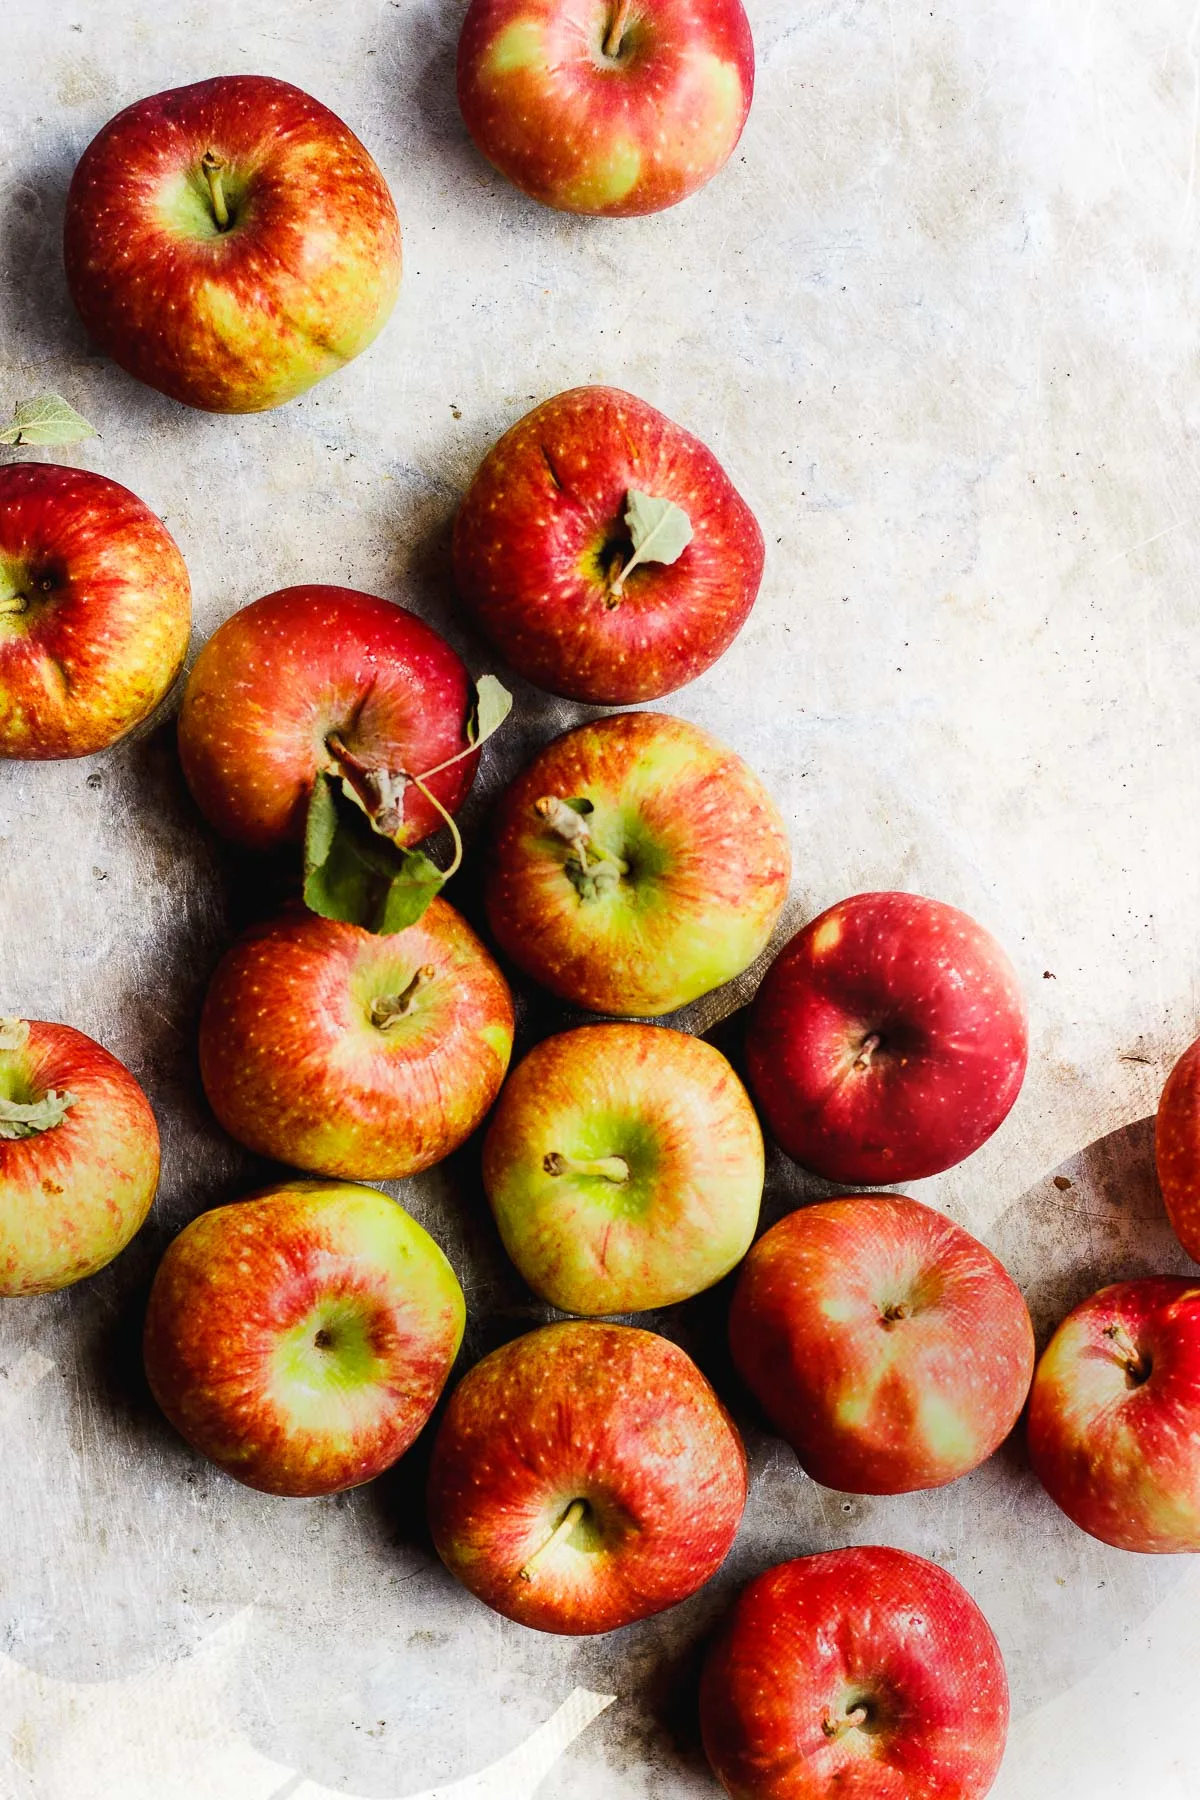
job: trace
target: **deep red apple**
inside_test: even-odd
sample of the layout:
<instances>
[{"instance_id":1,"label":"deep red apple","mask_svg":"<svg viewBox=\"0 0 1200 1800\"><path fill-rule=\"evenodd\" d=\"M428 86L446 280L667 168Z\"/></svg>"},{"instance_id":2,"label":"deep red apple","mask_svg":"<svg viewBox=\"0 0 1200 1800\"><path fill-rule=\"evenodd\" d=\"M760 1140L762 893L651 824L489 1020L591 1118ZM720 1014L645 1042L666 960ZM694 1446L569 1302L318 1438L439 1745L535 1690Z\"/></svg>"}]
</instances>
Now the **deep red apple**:
<instances>
[{"instance_id":1,"label":"deep red apple","mask_svg":"<svg viewBox=\"0 0 1200 1800\"><path fill-rule=\"evenodd\" d=\"M660 697L703 673L732 642L755 601L763 569L763 537L754 516L706 446L642 401L613 387L584 387L556 396L520 420L490 451L463 499L454 531L454 570L459 592L477 623L521 676L553 693L592 703L625 704Z\"/></svg>"},{"instance_id":2,"label":"deep red apple","mask_svg":"<svg viewBox=\"0 0 1200 1800\"><path fill-rule=\"evenodd\" d=\"M1200 1261L1200 1039L1186 1050L1171 1071L1160 1099L1156 1120L1155 1151L1158 1176L1169 1220L1184 1250L1195 1261Z\"/></svg>"},{"instance_id":3,"label":"deep red apple","mask_svg":"<svg viewBox=\"0 0 1200 1800\"><path fill-rule=\"evenodd\" d=\"M387 600L339 587L308 585L279 590L241 609L222 624L200 652L186 685L178 732L185 776L203 813L220 833L249 848L266 851L302 838L313 783L322 770L349 783L381 833L403 846L419 842L441 823L438 811L406 776L422 776L469 748L467 728L473 689L466 668L448 644L421 619ZM455 811L469 790L478 758L468 754L425 782L446 810Z\"/></svg>"},{"instance_id":4,"label":"deep red apple","mask_svg":"<svg viewBox=\"0 0 1200 1800\"><path fill-rule=\"evenodd\" d=\"M591 1010L625 1016L658 1015L679 1007L740 974L766 946L786 896L791 862L785 828L762 783L739 757L695 726L663 714L623 713L579 727L546 746L503 795L498 806L485 896L491 928L504 950L528 974L560 997Z\"/></svg>"},{"instance_id":5,"label":"deep red apple","mask_svg":"<svg viewBox=\"0 0 1200 1800\"><path fill-rule=\"evenodd\" d=\"M297 909L242 936L219 965L204 1004L200 1029L200 1070L210 1103L225 1130L253 1150L297 1167L335 1176L396 1180L431 1166L459 1146L481 1122L502 1084L513 1044L513 1007L506 981L477 937L448 903L435 898L417 924L385 937Z\"/></svg>"},{"instance_id":6,"label":"deep red apple","mask_svg":"<svg viewBox=\"0 0 1200 1800\"><path fill-rule=\"evenodd\" d=\"M365 148L338 117L302 91L273 77L223 76L142 99L111 119L87 148L74 173L67 200L64 247L68 286L85 325L98 346L125 370L175 399L212 412L249 412L283 404L347 362L371 344L393 307L401 277L400 227L387 185Z\"/></svg>"},{"instance_id":7,"label":"deep red apple","mask_svg":"<svg viewBox=\"0 0 1200 1800\"><path fill-rule=\"evenodd\" d=\"M934 1210L900 1195L841 1198L804 1207L781 1220L754 1245L740 1271L730 1315L731 1346L736 1367L809 1475L829 1487L856 1493L899 1493L942 1485L966 1473L991 1455L1015 1425L1028 1392L1034 1364L1034 1334L1024 1300L1000 1262L970 1234Z\"/></svg>"},{"instance_id":8,"label":"deep red apple","mask_svg":"<svg viewBox=\"0 0 1200 1800\"><path fill-rule=\"evenodd\" d=\"M860 1184L917 1180L947 1169L977 1150L1006 1118L1022 1085L1028 1054L1026 1012L1016 973L1001 945L967 915L946 904L899 891L856 895L828 909L788 943L767 974L754 1005L746 1043L750 1085L771 1133L794 1159L830 1181Z\"/></svg>"},{"instance_id":9,"label":"deep red apple","mask_svg":"<svg viewBox=\"0 0 1200 1800\"><path fill-rule=\"evenodd\" d=\"M516 1068L504 1089L484 1142L484 1185L506 1250L534 1291L562 1310L591 1315L642 1311L686 1299L712 1286L742 1260L757 1226L764 1174L763 1139L749 1096L721 1052L697 1037L651 1025L603 1023L559 1034L539 1043Z\"/></svg>"},{"instance_id":10,"label":"deep red apple","mask_svg":"<svg viewBox=\"0 0 1200 1800\"><path fill-rule=\"evenodd\" d=\"M681 1349L650 1332L605 1323L577 1321L548 1326L502 1346L474 1367L453 1393L435 1441L428 1496L429 1519L438 1554L461 1583L493 1609L532 1628L566 1634L607 1632L675 1605L702 1586L724 1561L738 1528L746 1497L746 1462L739 1434L705 1378Z\"/></svg>"},{"instance_id":11,"label":"deep red apple","mask_svg":"<svg viewBox=\"0 0 1200 1800\"><path fill-rule=\"evenodd\" d=\"M465 1314L462 1291L438 1244L398 1205L376 1190L348 1184L293 1181L199 1215L169 1245L151 1288L143 1341L149 1387L168 1418L192 1445L238 1480L265 1493L294 1496L325 1495L369 1481L397 1460L416 1438L438 1399L461 1343Z\"/></svg>"},{"instance_id":12,"label":"deep red apple","mask_svg":"<svg viewBox=\"0 0 1200 1800\"><path fill-rule=\"evenodd\" d=\"M1003 1756L1009 1719L1008 1685L1000 1648L980 1609L957 1581L934 1563L897 1549L865 1546L806 1556L768 1569L743 1591L703 1670L700 1711L704 1743L711 1765L732 1800L978 1800L992 1788Z\"/></svg>"},{"instance_id":13,"label":"deep red apple","mask_svg":"<svg viewBox=\"0 0 1200 1800\"><path fill-rule=\"evenodd\" d=\"M89 1037L63 1024L0 1018L0 1296L53 1292L102 1269L125 1247L145 1219L155 1195L159 1172L159 1138L154 1115L140 1085L118 1060Z\"/></svg>"},{"instance_id":14,"label":"deep red apple","mask_svg":"<svg viewBox=\"0 0 1200 1800\"><path fill-rule=\"evenodd\" d=\"M84 470L47 464L19 463L0 468L0 757L55 758L87 755L108 747L152 713L171 686L183 662L190 634L190 585L182 557L166 528L136 496L112 480Z\"/></svg>"},{"instance_id":15,"label":"deep red apple","mask_svg":"<svg viewBox=\"0 0 1200 1800\"><path fill-rule=\"evenodd\" d=\"M1106 1287L1074 1309L1060 1325L1037 1366L1029 1408L1028 1439L1031 1464L1052 1498L1082 1530L1121 1549L1145 1552L1200 1552L1200 1286L1180 1279L1143 1278Z\"/></svg>"},{"instance_id":16,"label":"deep red apple","mask_svg":"<svg viewBox=\"0 0 1200 1800\"><path fill-rule=\"evenodd\" d=\"M458 50L458 95L465 123L481 152L518 187L549 206L578 213L622 215L652 213L679 202L707 182L726 162L741 135L753 95L754 49L741 0L471 0Z\"/></svg>"}]
</instances>

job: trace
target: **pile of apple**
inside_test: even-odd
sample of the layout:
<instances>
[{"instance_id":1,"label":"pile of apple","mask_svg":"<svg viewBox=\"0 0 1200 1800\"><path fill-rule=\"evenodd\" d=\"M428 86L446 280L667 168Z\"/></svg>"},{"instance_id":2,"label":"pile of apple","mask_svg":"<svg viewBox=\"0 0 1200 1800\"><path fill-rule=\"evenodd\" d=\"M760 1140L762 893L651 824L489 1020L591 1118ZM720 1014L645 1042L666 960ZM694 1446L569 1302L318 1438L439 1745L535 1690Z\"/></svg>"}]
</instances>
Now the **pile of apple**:
<instances>
[{"instance_id":1,"label":"pile of apple","mask_svg":"<svg viewBox=\"0 0 1200 1800\"><path fill-rule=\"evenodd\" d=\"M150 1295L143 1344L152 1392L185 1439L240 1481L271 1495L325 1495L373 1479L408 1450L446 1388L465 1328L463 1289L435 1240L371 1182L406 1177L447 1157L487 1120L482 1177L503 1246L532 1291L569 1317L505 1344L467 1372L449 1397L433 1446L427 1510L440 1557L471 1593L510 1619L553 1633L607 1632L683 1600L715 1574L735 1539L747 1494L747 1458L731 1415L684 1351L655 1333L609 1320L686 1301L738 1269L728 1321L735 1368L810 1478L848 1493L888 1495L951 1483L995 1452L1027 1406L1032 1463L1052 1496L1085 1531L1132 1551L1200 1550L1200 1285L1152 1278L1105 1289L1065 1319L1038 1364L1025 1301L995 1256L942 1214L899 1193L845 1194L791 1213L755 1242L764 1177L762 1122L790 1156L838 1186L904 1185L957 1164L997 1130L1017 1098L1027 1062L1026 1008L1002 948L961 911L905 892L858 894L831 906L782 948L761 985L746 1034L746 1080L706 1041L649 1023L742 974L768 946L789 888L788 833L761 782L738 756L683 719L647 710L608 714L547 743L498 801L486 856L487 924L504 964L601 1021L547 1038L511 1071L514 1001L501 963L440 893L463 856L455 816L511 700L493 675L476 683L440 634L395 603L341 587L296 586L260 598L221 625L191 668L178 721L182 770L211 827L244 850L295 853L296 902L234 944L211 979L200 1028L200 1071L215 1116L236 1140L305 1174L195 1218L167 1248ZM158 95L114 118L84 154L70 191L65 249L71 288L93 337L124 368L184 403L222 412L277 406L362 350L380 330L400 283L400 227L382 174L341 120L285 83L238 76ZM553 693L604 706L657 700L712 665L748 617L763 573L763 537L749 508L703 444L628 393L591 386L542 404L496 443L461 501L452 553L459 600L509 666ZM961 1800L987 1792L1004 1750L1008 1690L996 1640L968 1594L942 1569L899 1550L864 1547L786 1561L749 1584L706 1664L701 1709L712 1768L736 1800L845 1795ZM502 170L548 204L601 213L653 211L697 188L729 156L749 108L754 56L739 0L473 0L462 34L458 84L472 134ZM30 759L105 750L156 710L180 671L189 637L189 581L180 551L143 502L103 475L21 461L0 470L0 754ZM155 1116L128 1070L69 1025L0 1019L0 1293L46 1294L96 1272L128 1243L152 1205L160 1161ZM1185 1248L1200 1258L1200 1043L1170 1076L1159 1115L1158 1158L1168 1209ZM419 847L440 830L449 866Z\"/></svg>"}]
</instances>

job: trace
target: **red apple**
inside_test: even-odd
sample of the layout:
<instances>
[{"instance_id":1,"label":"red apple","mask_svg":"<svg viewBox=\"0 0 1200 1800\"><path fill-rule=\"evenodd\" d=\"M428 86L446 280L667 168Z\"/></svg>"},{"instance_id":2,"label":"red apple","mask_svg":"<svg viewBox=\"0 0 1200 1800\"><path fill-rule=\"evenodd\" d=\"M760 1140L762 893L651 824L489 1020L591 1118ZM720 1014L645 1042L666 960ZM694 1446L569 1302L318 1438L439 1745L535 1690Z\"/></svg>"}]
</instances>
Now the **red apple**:
<instances>
[{"instance_id":1,"label":"red apple","mask_svg":"<svg viewBox=\"0 0 1200 1800\"><path fill-rule=\"evenodd\" d=\"M47 464L19 463L0 468L0 757L40 759L82 756L107 748L153 712L177 676L187 648L191 615L189 578L180 553L165 527L135 495L106 477L83 470Z\"/></svg>"},{"instance_id":2,"label":"red apple","mask_svg":"<svg viewBox=\"0 0 1200 1800\"><path fill-rule=\"evenodd\" d=\"M67 200L64 247L68 284L83 322L100 349L137 378L184 404L216 412L252 412L280 405L344 365L373 342L393 307L401 277L400 227L388 186L365 148L337 116L297 88L268 76L218 77L140 100L110 120L85 151L74 173Z\"/></svg>"},{"instance_id":3,"label":"red apple","mask_svg":"<svg viewBox=\"0 0 1200 1800\"><path fill-rule=\"evenodd\" d=\"M754 54L750 28L740 0L471 0L458 50L458 95L464 120L478 148L500 171L533 198L565 211L616 216L656 212L685 198L715 176L737 146L753 94Z\"/></svg>"},{"instance_id":4,"label":"red apple","mask_svg":"<svg viewBox=\"0 0 1200 1800\"><path fill-rule=\"evenodd\" d=\"M746 1043L750 1084L767 1126L788 1154L827 1180L857 1184L909 1181L940 1173L971 1154L998 1129L1016 1100L1026 1069L1028 1043L1025 1007L1015 970L1000 945L967 915L943 903L898 891L855 895L827 910L790 941L771 967L756 999Z\"/></svg>"},{"instance_id":5,"label":"red apple","mask_svg":"<svg viewBox=\"0 0 1200 1800\"><path fill-rule=\"evenodd\" d=\"M765 948L787 893L791 862L785 829L765 788L739 757L695 726L665 714L624 713L585 724L547 745L500 799L485 891L492 931L507 954L529 975L562 998L593 1011L624 1015L658 1015L679 1007L740 974Z\"/></svg>"},{"instance_id":6,"label":"red apple","mask_svg":"<svg viewBox=\"0 0 1200 1800\"><path fill-rule=\"evenodd\" d=\"M1180 1279L1144 1278L1108 1286L1076 1307L1059 1327L1037 1365L1029 1408L1028 1441L1032 1466L1054 1501L1084 1531L1121 1549L1144 1552L1200 1552L1200 1286Z\"/></svg>"},{"instance_id":7,"label":"red apple","mask_svg":"<svg viewBox=\"0 0 1200 1800\"><path fill-rule=\"evenodd\" d=\"M1004 1752L1009 1716L1008 1684L999 1646L981 1611L958 1581L938 1566L902 1550L865 1546L806 1556L769 1568L744 1590L706 1662L700 1690L704 1749L731 1800L978 1800L993 1786Z\"/></svg>"},{"instance_id":8,"label":"red apple","mask_svg":"<svg viewBox=\"0 0 1200 1800\"><path fill-rule=\"evenodd\" d=\"M994 1452L1014 1426L1027 1396L1035 1362L1032 1325L1022 1296L1000 1262L970 1234L932 1209L901 1195L840 1198L809 1206L784 1217L755 1244L740 1271L730 1317L731 1348L737 1368L808 1474L828 1487L855 1493L896 1493L940 1486L970 1471Z\"/></svg>"},{"instance_id":9,"label":"red apple","mask_svg":"<svg viewBox=\"0 0 1200 1800\"><path fill-rule=\"evenodd\" d=\"M681 1349L650 1332L604 1323L575 1321L547 1326L500 1347L472 1369L453 1393L435 1441L428 1494L429 1518L437 1551L453 1574L488 1606L526 1626L565 1635L610 1631L678 1603L701 1587L721 1565L736 1535L746 1497L746 1462L739 1434L708 1383Z\"/></svg>"},{"instance_id":10,"label":"red apple","mask_svg":"<svg viewBox=\"0 0 1200 1800\"><path fill-rule=\"evenodd\" d=\"M241 1482L265 1493L295 1496L327 1495L372 1480L410 1447L435 1406L461 1343L466 1312L459 1283L437 1244L401 1207L373 1188L295 1180L199 1215L169 1245L153 1283L145 1322L144 1354L151 1391L169 1419L192 1446Z\"/></svg>"},{"instance_id":11,"label":"red apple","mask_svg":"<svg viewBox=\"0 0 1200 1800\"><path fill-rule=\"evenodd\" d=\"M55 1292L103 1268L125 1247L145 1219L155 1195L159 1172L159 1138L154 1115L140 1085L118 1060L89 1037L63 1024L0 1018L0 1297Z\"/></svg>"},{"instance_id":12,"label":"red apple","mask_svg":"<svg viewBox=\"0 0 1200 1800\"><path fill-rule=\"evenodd\" d=\"M1195 1261L1200 1261L1200 1039L1179 1058L1169 1076L1160 1099L1156 1120L1155 1151L1158 1176L1170 1223L1184 1250Z\"/></svg>"},{"instance_id":13,"label":"red apple","mask_svg":"<svg viewBox=\"0 0 1200 1800\"><path fill-rule=\"evenodd\" d=\"M764 560L763 536L752 513L706 446L639 399L612 387L584 387L556 396L520 420L490 451L463 499L454 532L454 570L459 592L478 625L522 677L552 692L582 701L621 705L660 697L705 672L734 640L757 596Z\"/></svg>"},{"instance_id":14,"label":"red apple","mask_svg":"<svg viewBox=\"0 0 1200 1800\"><path fill-rule=\"evenodd\" d=\"M230 1134L259 1154L326 1175L378 1179L404 1178L445 1158L482 1122L502 1083L512 1048L513 1010L508 985L478 938L447 902L435 898L416 925L384 937L298 909L246 933L222 959L206 997L200 1025L200 1066L206 1093L219 1121Z\"/></svg>"},{"instance_id":15,"label":"red apple","mask_svg":"<svg viewBox=\"0 0 1200 1800\"><path fill-rule=\"evenodd\" d=\"M272 592L232 615L205 644L189 676L180 716L179 743L185 775L201 810L220 833L249 848L266 851L302 838L313 783L322 770L349 782L383 834L402 846L419 842L440 824L440 814L405 775L421 776L469 748L466 728L472 704L471 677L455 652L421 619L387 600L333 586L303 585ZM446 809L455 812L471 786L477 758L470 754L425 783Z\"/></svg>"},{"instance_id":16,"label":"red apple","mask_svg":"<svg viewBox=\"0 0 1200 1800\"><path fill-rule=\"evenodd\" d=\"M757 1226L764 1171L762 1135L748 1095L724 1056L698 1037L642 1024L598 1024L551 1037L534 1048L513 1073L501 1096L484 1145L483 1179L505 1248L530 1286L544 1299L566 1311L596 1315L647 1310L686 1299L715 1284L742 1259Z\"/></svg>"}]
</instances>

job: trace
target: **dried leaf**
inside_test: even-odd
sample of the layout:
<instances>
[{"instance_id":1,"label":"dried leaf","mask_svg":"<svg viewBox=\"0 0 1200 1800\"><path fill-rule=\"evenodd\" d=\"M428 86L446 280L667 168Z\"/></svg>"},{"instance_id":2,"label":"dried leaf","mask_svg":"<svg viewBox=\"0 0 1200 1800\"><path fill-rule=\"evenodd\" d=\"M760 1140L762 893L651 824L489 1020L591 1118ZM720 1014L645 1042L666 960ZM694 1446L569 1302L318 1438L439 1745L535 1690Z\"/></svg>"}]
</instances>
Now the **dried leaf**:
<instances>
[{"instance_id":1,"label":"dried leaf","mask_svg":"<svg viewBox=\"0 0 1200 1800\"><path fill-rule=\"evenodd\" d=\"M16 447L30 447L73 444L98 435L94 427L60 396L52 393L20 404L15 408L13 425L0 432L0 443Z\"/></svg>"},{"instance_id":2,"label":"dried leaf","mask_svg":"<svg viewBox=\"0 0 1200 1800\"><path fill-rule=\"evenodd\" d=\"M467 735L473 746L480 746L505 722L513 706L513 696L493 674L483 674L476 684L476 699L467 727Z\"/></svg>"},{"instance_id":3,"label":"dried leaf","mask_svg":"<svg viewBox=\"0 0 1200 1800\"><path fill-rule=\"evenodd\" d=\"M620 574L623 581L638 563L651 561L669 565L676 562L692 539L693 530L689 516L684 510L669 500L650 496L631 488L627 495L625 522L631 534L634 552Z\"/></svg>"}]
</instances>

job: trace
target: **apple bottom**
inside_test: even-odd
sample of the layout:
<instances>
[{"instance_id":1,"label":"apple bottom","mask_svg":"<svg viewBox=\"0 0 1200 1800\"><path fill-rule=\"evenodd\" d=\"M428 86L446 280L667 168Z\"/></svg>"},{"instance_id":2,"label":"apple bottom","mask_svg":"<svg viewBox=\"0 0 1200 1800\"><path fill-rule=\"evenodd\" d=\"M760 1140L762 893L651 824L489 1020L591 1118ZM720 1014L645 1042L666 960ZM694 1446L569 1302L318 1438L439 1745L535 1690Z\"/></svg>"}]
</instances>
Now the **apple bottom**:
<instances>
[{"instance_id":1,"label":"apple bottom","mask_svg":"<svg viewBox=\"0 0 1200 1800\"><path fill-rule=\"evenodd\" d=\"M938 1566L901 1550L868 1546L804 1557L769 1569L743 1591L703 1670L700 1718L705 1748L714 1771L734 1800L973 1800L990 1790L1003 1756L1009 1713L1007 1680L999 1647L982 1613L960 1584Z\"/></svg>"}]
</instances>

